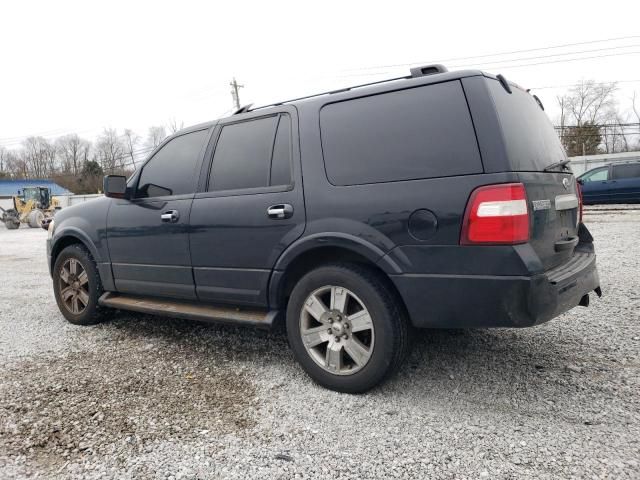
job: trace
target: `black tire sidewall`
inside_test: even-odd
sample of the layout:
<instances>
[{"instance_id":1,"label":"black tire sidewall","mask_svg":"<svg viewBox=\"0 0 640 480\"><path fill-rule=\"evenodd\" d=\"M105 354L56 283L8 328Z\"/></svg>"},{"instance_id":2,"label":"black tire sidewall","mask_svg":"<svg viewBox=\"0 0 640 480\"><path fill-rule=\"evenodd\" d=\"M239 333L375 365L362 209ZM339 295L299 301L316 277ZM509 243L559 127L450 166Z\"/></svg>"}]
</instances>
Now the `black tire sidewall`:
<instances>
[{"instance_id":1,"label":"black tire sidewall","mask_svg":"<svg viewBox=\"0 0 640 480\"><path fill-rule=\"evenodd\" d=\"M93 259L87 250L82 246L75 244L65 248L57 257L52 271L54 295L59 308L64 317L72 324L81 325L91 325L96 323L100 320L98 315L99 309L98 301L99 297L102 293L102 287L96 265ZM61 300L60 281L59 274L65 261L72 258L80 262L87 274L89 289L89 303L83 312L76 316L66 308Z\"/></svg>"},{"instance_id":2,"label":"black tire sidewall","mask_svg":"<svg viewBox=\"0 0 640 480\"><path fill-rule=\"evenodd\" d=\"M394 308L392 296L385 292L382 283L378 281L375 275L364 275L357 270L340 266L325 266L312 271L303 277L293 290L288 304L286 321L288 340L296 358L304 370L319 384L333 390L349 393L360 393L371 389L383 380L394 365L395 347L393 322L403 320L394 317ZM334 375L318 366L307 352L300 335L300 314L306 299L310 293L317 289L328 285L342 286L354 293L365 305L372 319L375 337L373 353L367 364L359 371L350 375Z\"/></svg>"}]
</instances>

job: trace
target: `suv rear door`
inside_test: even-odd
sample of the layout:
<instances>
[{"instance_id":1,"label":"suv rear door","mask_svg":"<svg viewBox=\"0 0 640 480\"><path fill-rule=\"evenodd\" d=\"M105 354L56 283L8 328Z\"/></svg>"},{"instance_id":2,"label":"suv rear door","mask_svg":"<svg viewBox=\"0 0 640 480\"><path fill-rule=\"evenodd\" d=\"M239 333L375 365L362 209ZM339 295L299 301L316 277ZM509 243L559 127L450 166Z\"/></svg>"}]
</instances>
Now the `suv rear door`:
<instances>
[{"instance_id":1,"label":"suv rear door","mask_svg":"<svg viewBox=\"0 0 640 480\"><path fill-rule=\"evenodd\" d=\"M611 201L617 203L640 202L640 163L628 163L630 164L612 165L611 170L612 177L610 184Z\"/></svg>"},{"instance_id":2,"label":"suv rear door","mask_svg":"<svg viewBox=\"0 0 640 480\"><path fill-rule=\"evenodd\" d=\"M214 134L204 162L199 193L195 197L191 213L190 251L197 294L199 300L267 306L267 287L271 270L283 250L301 235L305 227L305 215L299 154L297 115L294 107L284 106L276 112L243 114L220 121Z\"/></svg>"}]
</instances>

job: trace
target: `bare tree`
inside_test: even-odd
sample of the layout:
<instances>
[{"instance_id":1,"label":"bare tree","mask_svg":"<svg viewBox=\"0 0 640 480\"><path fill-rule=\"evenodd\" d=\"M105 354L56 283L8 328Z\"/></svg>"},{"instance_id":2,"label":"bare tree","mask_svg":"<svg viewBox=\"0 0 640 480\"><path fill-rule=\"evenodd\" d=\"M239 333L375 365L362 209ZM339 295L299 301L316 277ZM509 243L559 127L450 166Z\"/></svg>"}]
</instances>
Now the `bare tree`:
<instances>
[{"instance_id":1,"label":"bare tree","mask_svg":"<svg viewBox=\"0 0 640 480\"><path fill-rule=\"evenodd\" d=\"M0 146L0 178L4 177L9 175L7 162L8 164L8 151L5 146Z\"/></svg>"},{"instance_id":2,"label":"bare tree","mask_svg":"<svg viewBox=\"0 0 640 480\"><path fill-rule=\"evenodd\" d=\"M165 127L161 126L153 126L149 128L146 142L146 146L151 149L155 149L167 136L166 132Z\"/></svg>"},{"instance_id":3,"label":"bare tree","mask_svg":"<svg viewBox=\"0 0 640 480\"><path fill-rule=\"evenodd\" d=\"M184 128L184 123L185 122L181 121L178 123L174 116L169 120L168 125L168 127L171 134L173 134Z\"/></svg>"},{"instance_id":4,"label":"bare tree","mask_svg":"<svg viewBox=\"0 0 640 480\"><path fill-rule=\"evenodd\" d=\"M616 83L598 83L592 80L583 80L566 94L557 98L560 109L560 134L563 144L569 155L593 154L598 152L601 144L605 150L620 148L620 135L625 133L601 127L605 124L618 116L615 94L617 87Z\"/></svg>"},{"instance_id":5,"label":"bare tree","mask_svg":"<svg viewBox=\"0 0 640 480\"><path fill-rule=\"evenodd\" d=\"M640 136L640 106L636 106L636 92L634 91L632 98L632 110L636 121L638 125L637 124L638 129L638 133ZM640 149L640 139L639 139L636 147Z\"/></svg>"},{"instance_id":6,"label":"bare tree","mask_svg":"<svg viewBox=\"0 0 640 480\"><path fill-rule=\"evenodd\" d=\"M63 173L69 173L75 176L80 174L82 167L88 156L91 145L89 141L81 138L76 134L71 134L61 137L56 140L57 153L60 160L59 164Z\"/></svg>"},{"instance_id":7,"label":"bare tree","mask_svg":"<svg viewBox=\"0 0 640 480\"><path fill-rule=\"evenodd\" d=\"M94 150L94 159L106 173L112 173L117 170L124 171L125 147L123 140L118 135L116 130L112 128L105 129L102 134L96 139Z\"/></svg>"},{"instance_id":8,"label":"bare tree","mask_svg":"<svg viewBox=\"0 0 640 480\"><path fill-rule=\"evenodd\" d=\"M594 124L599 123L616 108L615 94L618 88L616 83L597 83L593 80L584 80L571 89L567 95L561 97L566 107L567 112L569 116L568 120L573 121L577 127L587 123Z\"/></svg>"},{"instance_id":9,"label":"bare tree","mask_svg":"<svg viewBox=\"0 0 640 480\"><path fill-rule=\"evenodd\" d=\"M21 152L24 162L24 174L25 178L31 177L36 178L46 178L55 172L55 165L56 151L55 146L44 137L29 137L22 142L23 148Z\"/></svg>"},{"instance_id":10,"label":"bare tree","mask_svg":"<svg viewBox=\"0 0 640 480\"><path fill-rule=\"evenodd\" d=\"M130 159L131 167L136 168L135 158L136 150L137 145L139 144L141 139L139 135L138 135L130 129L125 129L123 137L125 152Z\"/></svg>"}]
</instances>

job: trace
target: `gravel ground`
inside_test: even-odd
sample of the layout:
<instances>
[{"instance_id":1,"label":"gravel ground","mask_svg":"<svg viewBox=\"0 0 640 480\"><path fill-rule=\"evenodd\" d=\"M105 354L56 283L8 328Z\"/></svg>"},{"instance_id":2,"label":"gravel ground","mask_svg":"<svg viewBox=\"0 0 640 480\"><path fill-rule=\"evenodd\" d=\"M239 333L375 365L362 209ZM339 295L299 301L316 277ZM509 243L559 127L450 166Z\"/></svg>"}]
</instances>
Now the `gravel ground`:
<instances>
[{"instance_id":1,"label":"gravel ground","mask_svg":"<svg viewBox=\"0 0 640 480\"><path fill-rule=\"evenodd\" d=\"M578 308L543 326L520 330L424 331L417 334L412 355L396 377L369 394L357 396L333 393L315 386L295 364L282 334L128 314L93 328L68 325L56 309L44 256L45 231L25 228L13 232L0 228L0 478L199 478L365 478L388 477L431 478L640 478L640 405L639 358L640 336L640 209L629 208L622 211L590 210L586 221L596 239L604 298L593 300L590 309Z\"/></svg>"}]
</instances>

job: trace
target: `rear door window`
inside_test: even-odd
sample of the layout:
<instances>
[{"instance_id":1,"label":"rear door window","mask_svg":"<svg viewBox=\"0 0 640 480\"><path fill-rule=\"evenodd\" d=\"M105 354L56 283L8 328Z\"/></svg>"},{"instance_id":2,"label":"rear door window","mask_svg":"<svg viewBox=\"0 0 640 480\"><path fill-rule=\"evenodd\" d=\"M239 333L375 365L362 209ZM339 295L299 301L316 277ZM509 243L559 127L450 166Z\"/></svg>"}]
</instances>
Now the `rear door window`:
<instances>
[{"instance_id":1,"label":"rear door window","mask_svg":"<svg viewBox=\"0 0 640 480\"><path fill-rule=\"evenodd\" d=\"M136 198L148 198L164 196L171 196L194 193L196 188L197 167L200 162L202 153L201 151L208 136L208 130L201 130L179 136L166 143L144 166L141 172L136 193Z\"/></svg>"},{"instance_id":2,"label":"rear door window","mask_svg":"<svg viewBox=\"0 0 640 480\"><path fill-rule=\"evenodd\" d=\"M323 107L320 113L320 121L323 152L327 176L333 185L351 185L482 173L483 169L471 119L460 81L442 83L386 93L329 104Z\"/></svg>"},{"instance_id":3,"label":"rear door window","mask_svg":"<svg viewBox=\"0 0 640 480\"><path fill-rule=\"evenodd\" d=\"M216 146L213 158L209 181L208 191L218 191L256 188L281 185L289 185L291 181L291 120L288 114L280 114L226 125L222 127Z\"/></svg>"},{"instance_id":4,"label":"rear door window","mask_svg":"<svg viewBox=\"0 0 640 480\"><path fill-rule=\"evenodd\" d=\"M624 165L617 165L613 166L613 170L612 175L613 179L619 179L636 178L640 177L640 164L628 164Z\"/></svg>"}]
</instances>

